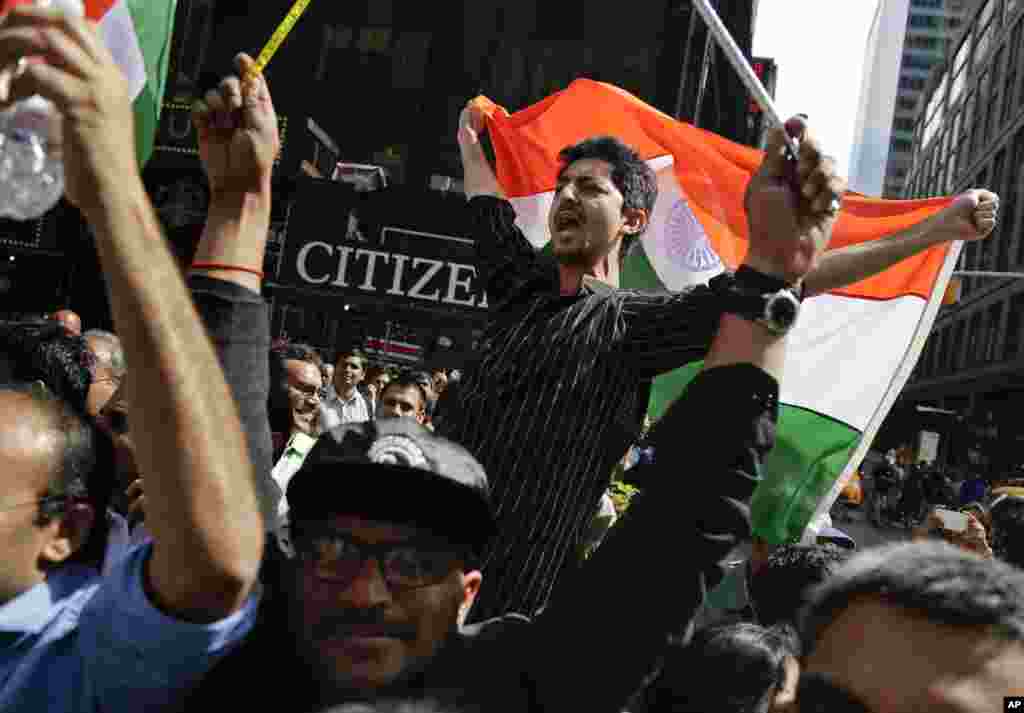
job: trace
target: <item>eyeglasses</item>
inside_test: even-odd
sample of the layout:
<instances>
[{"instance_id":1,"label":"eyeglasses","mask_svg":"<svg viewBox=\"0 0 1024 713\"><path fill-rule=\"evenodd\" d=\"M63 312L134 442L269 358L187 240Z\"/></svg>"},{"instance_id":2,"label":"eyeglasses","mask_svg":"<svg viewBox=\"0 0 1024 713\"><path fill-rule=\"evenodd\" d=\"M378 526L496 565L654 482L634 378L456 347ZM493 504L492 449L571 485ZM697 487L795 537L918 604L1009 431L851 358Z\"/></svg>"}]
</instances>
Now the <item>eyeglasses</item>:
<instances>
[{"instance_id":1,"label":"eyeglasses","mask_svg":"<svg viewBox=\"0 0 1024 713\"><path fill-rule=\"evenodd\" d=\"M331 530L292 533L296 552L304 562L313 568L318 578L347 585L356 578L368 559L375 559L386 582L391 589L413 589L437 584L449 574L459 561L458 554L438 543L417 542L386 543L375 545L361 542L347 535Z\"/></svg>"},{"instance_id":2,"label":"eyeglasses","mask_svg":"<svg viewBox=\"0 0 1024 713\"><path fill-rule=\"evenodd\" d=\"M320 398L323 391L324 387L318 387L307 384L301 384L297 385L289 383L288 387L298 392L306 398Z\"/></svg>"},{"instance_id":3,"label":"eyeglasses","mask_svg":"<svg viewBox=\"0 0 1024 713\"><path fill-rule=\"evenodd\" d=\"M34 500L8 505L0 506L0 512L4 512L11 511L25 507L34 506L39 507L41 514L47 516L55 516L63 513L66 509L68 502L72 501L72 496L64 494L62 495L47 495Z\"/></svg>"}]
</instances>

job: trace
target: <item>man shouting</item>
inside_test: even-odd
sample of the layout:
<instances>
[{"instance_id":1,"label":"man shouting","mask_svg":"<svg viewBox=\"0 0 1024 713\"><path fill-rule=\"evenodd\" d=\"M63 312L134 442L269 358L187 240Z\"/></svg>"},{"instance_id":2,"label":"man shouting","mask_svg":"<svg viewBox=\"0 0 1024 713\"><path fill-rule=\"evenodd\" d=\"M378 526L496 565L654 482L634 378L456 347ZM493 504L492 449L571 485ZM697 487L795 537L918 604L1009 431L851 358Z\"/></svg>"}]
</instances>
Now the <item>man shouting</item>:
<instances>
[{"instance_id":1,"label":"man shouting","mask_svg":"<svg viewBox=\"0 0 1024 713\"><path fill-rule=\"evenodd\" d=\"M769 299L783 291L794 301L864 279L939 242L986 237L994 226L999 197L987 191L969 191L945 211L918 226L875 243L825 252L803 279L777 269L771 241L751 234L749 255L736 274L681 293L653 295L618 288L620 267L630 247L646 229L657 197L656 176L636 152L612 137L596 137L565 148L548 221L553 256L538 253L515 224L516 214L504 196L479 142L485 118L472 103L461 114L458 134L481 277L492 309L478 363L466 373L460 388L443 399L435 423L439 433L466 446L483 463L491 479L500 535L485 562L485 583L471 617L476 621L512 611L531 615L543 606L607 486L614 466L638 435L651 378L704 357L722 314L739 292L749 312L763 311ZM802 145L796 175L812 208L837 212L845 184L798 118L787 125Z\"/></svg>"}]
</instances>

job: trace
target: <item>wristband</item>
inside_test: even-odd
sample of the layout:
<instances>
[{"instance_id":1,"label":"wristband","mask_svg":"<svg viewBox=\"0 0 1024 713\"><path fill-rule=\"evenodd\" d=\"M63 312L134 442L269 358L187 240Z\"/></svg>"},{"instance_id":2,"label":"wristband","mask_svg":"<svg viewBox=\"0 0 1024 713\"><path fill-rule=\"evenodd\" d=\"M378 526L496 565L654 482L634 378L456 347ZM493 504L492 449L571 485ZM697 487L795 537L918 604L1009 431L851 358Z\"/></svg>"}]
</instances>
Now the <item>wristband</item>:
<instances>
[{"instance_id":1,"label":"wristband","mask_svg":"<svg viewBox=\"0 0 1024 713\"><path fill-rule=\"evenodd\" d=\"M742 264L734 274L734 280L737 286L744 290L767 294L772 294L782 290L789 290L799 301L803 302L804 292L803 282L794 286L781 279L767 275L748 266Z\"/></svg>"},{"instance_id":2,"label":"wristband","mask_svg":"<svg viewBox=\"0 0 1024 713\"><path fill-rule=\"evenodd\" d=\"M212 263L193 263L190 269L195 270L211 270L234 271L244 272L256 275L262 280L265 275L263 271L252 268L228 264Z\"/></svg>"}]
</instances>

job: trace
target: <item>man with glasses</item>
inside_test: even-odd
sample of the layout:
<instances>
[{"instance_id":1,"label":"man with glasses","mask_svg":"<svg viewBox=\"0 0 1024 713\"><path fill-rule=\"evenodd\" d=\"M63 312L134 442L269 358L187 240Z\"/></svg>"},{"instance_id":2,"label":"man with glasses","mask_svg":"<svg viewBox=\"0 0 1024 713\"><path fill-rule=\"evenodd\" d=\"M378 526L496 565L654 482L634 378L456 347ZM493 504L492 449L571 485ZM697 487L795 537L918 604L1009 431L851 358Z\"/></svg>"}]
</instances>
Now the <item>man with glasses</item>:
<instances>
[{"instance_id":1,"label":"man with glasses","mask_svg":"<svg viewBox=\"0 0 1024 713\"><path fill-rule=\"evenodd\" d=\"M123 349L120 339L112 333L103 330L93 329L86 332L82 335L94 360L92 368L92 380L89 390L87 405L87 412L92 418L96 418L106 404L118 389L126 372L126 366Z\"/></svg>"},{"instance_id":2,"label":"man with glasses","mask_svg":"<svg viewBox=\"0 0 1024 713\"><path fill-rule=\"evenodd\" d=\"M208 710L239 689L257 697L287 681L288 710L302 713L344 702L378 699L431 699L468 711L578 711L618 713L656 666L668 634L689 628L707 591L722 579L721 562L750 532L748 503L759 480L760 466L773 443L778 407L778 381L787 348L784 334L731 311L723 316L703 370L661 420L652 438L660 452L647 481L651 484L592 557L567 578L547 607L531 621L516 613L468 626L463 622L483 580L478 561L497 531L484 470L464 448L434 435L410 419L392 418L340 427L324 433L287 489L294 550L275 560L264 578L270 596L252 639L209 678L188 709ZM781 133L775 132L765 165L751 184L751 228L771 235L780 270L800 275L826 244L835 217L811 210L785 180ZM264 690L252 673L274 662ZM511 449L501 454L514 464L520 454Z\"/></svg>"}]
</instances>

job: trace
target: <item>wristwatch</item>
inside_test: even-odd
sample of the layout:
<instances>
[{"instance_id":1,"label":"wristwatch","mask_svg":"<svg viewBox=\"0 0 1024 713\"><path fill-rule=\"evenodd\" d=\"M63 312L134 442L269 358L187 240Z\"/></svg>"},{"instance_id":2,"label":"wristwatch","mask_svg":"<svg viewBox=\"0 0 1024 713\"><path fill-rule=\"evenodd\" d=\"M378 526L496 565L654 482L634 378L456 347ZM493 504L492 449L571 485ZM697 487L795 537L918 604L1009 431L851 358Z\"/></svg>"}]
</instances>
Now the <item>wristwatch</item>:
<instances>
[{"instance_id":1,"label":"wristwatch","mask_svg":"<svg viewBox=\"0 0 1024 713\"><path fill-rule=\"evenodd\" d=\"M787 334L796 323L800 310L801 302L794 290L784 287L769 291L751 288L735 275L724 274L711 281L711 286L724 301L723 311L760 324L774 334L781 336Z\"/></svg>"}]
</instances>

